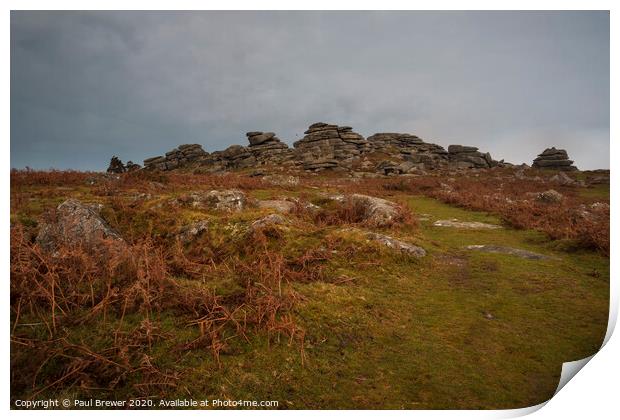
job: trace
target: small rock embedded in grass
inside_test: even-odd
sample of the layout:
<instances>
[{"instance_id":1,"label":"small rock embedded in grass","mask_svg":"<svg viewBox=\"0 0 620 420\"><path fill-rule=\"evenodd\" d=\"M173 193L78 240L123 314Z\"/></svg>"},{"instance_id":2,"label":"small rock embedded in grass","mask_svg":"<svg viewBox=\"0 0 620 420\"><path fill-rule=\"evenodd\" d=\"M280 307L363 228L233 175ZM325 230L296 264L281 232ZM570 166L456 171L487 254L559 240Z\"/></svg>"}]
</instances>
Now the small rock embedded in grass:
<instances>
[{"instance_id":1,"label":"small rock embedded in grass","mask_svg":"<svg viewBox=\"0 0 620 420\"><path fill-rule=\"evenodd\" d=\"M420 213L417 219L419 220L417 221L429 221L431 217L431 215L430 214L422 213L421 215Z\"/></svg>"},{"instance_id":2,"label":"small rock embedded in grass","mask_svg":"<svg viewBox=\"0 0 620 420\"><path fill-rule=\"evenodd\" d=\"M394 238L389 236L373 232L370 232L354 228L341 229L341 232L352 232L361 234L367 239L378 243L387 247L418 258L426 256L426 251L422 248Z\"/></svg>"},{"instance_id":3,"label":"small rock embedded in grass","mask_svg":"<svg viewBox=\"0 0 620 420\"><path fill-rule=\"evenodd\" d=\"M536 260L551 259L551 257L525 250L515 248L493 245L468 245L465 249L493 253L511 255L526 259Z\"/></svg>"},{"instance_id":4,"label":"small rock embedded in grass","mask_svg":"<svg viewBox=\"0 0 620 420\"><path fill-rule=\"evenodd\" d=\"M439 220L433 223L433 226L442 227L449 227L465 229L502 229L502 226L491 224L479 222L462 222L455 219L450 220Z\"/></svg>"},{"instance_id":5,"label":"small rock embedded in grass","mask_svg":"<svg viewBox=\"0 0 620 420\"><path fill-rule=\"evenodd\" d=\"M559 203L563 201L564 200L564 196L560 193L552 189L549 190L544 192L539 193L536 197L536 200L540 202L547 203Z\"/></svg>"},{"instance_id":6,"label":"small rock embedded in grass","mask_svg":"<svg viewBox=\"0 0 620 420\"><path fill-rule=\"evenodd\" d=\"M193 192L188 195L180 197L172 201L176 203L193 207L217 210L221 211L234 212L243 210L247 204L246 194L239 190L214 190L207 192Z\"/></svg>"},{"instance_id":7,"label":"small rock embedded in grass","mask_svg":"<svg viewBox=\"0 0 620 420\"><path fill-rule=\"evenodd\" d=\"M300 180L299 177L291 175L284 175L275 174L271 175L267 175L262 178L265 182L276 186L289 187L293 187L299 185Z\"/></svg>"},{"instance_id":8,"label":"small rock embedded in grass","mask_svg":"<svg viewBox=\"0 0 620 420\"><path fill-rule=\"evenodd\" d=\"M283 213L290 213L295 207L295 203L285 200L260 200L257 204L259 208L266 208L274 210Z\"/></svg>"},{"instance_id":9,"label":"small rock embedded in grass","mask_svg":"<svg viewBox=\"0 0 620 420\"><path fill-rule=\"evenodd\" d=\"M581 185L583 184L579 182L574 180L570 177L564 172L559 172L559 173L553 176L549 179L550 182L555 183L561 185Z\"/></svg>"},{"instance_id":10,"label":"small rock embedded in grass","mask_svg":"<svg viewBox=\"0 0 620 420\"><path fill-rule=\"evenodd\" d=\"M416 257L422 257L426 256L426 252L423 248L398 240L389 236L372 232L366 233L366 237L371 240L382 244L390 248L395 249L399 251Z\"/></svg>"},{"instance_id":11,"label":"small rock embedded in grass","mask_svg":"<svg viewBox=\"0 0 620 420\"><path fill-rule=\"evenodd\" d=\"M273 225L282 225L288 223L287 219L282 216L278 214L271 214L253 222L251 226L252 229L256 229L265 227Z\"/></svg>"},{"instance_id":12,"label":"small rock embedded in grass","mask_svg":"<svg viewBox=\"0 0 620 420\"><path fill-rule=\"evenodd\" d=\"M182 227L178 236L178 237L183 244L188 244L208 230L209 226L209 222L206 220L202 220Z\"/></svg>"},{"instance_id":13,"label":"small rock embedded in grass","mask_svg":"<svg viewBox=\"0 0 620 420\"><path fill-rule=\"evenodd\" d=\"M360 207L363 212L364 223L373 227L382 227L389 226L398 221L402 217L399 206L395 203L391 201L376 197L360 194L353 194L351 195L330 195L329 199L342 203L349 201L354 205Z\"/></svg>"},{"instance_id":14,"label":"small rock embedded in grass","mask_svg":"<svg viewBox=\"0 0 620 420\"><path fill-rule=\"evenodd\" d=\"M600 202L596 202L590 205L590 209L594 211L607 211L607 213L610 209L610 208L609 204Z\"/></svg>"}]
</instances>

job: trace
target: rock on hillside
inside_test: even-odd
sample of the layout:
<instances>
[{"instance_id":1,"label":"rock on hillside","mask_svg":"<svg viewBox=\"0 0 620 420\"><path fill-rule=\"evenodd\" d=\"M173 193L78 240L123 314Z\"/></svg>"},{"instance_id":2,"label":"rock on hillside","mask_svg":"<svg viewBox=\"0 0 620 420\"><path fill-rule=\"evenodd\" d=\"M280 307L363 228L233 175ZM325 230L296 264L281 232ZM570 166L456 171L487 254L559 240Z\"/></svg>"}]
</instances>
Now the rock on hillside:
<instances>
[{"instance_id":1,"label":"rock on hillside","mask_svg":"<svg viewBox=\"0 0 620 420\"><path fill-rule=\"evenodd\" d=\"M365 222L369 226L379 227L388 226L395 222L397 222L400 216L398 205L395 203L384 199L360 194L354 194L349 197L354 204L363 206Z\"/></svg>"},{"instance_id":2,"label":"rock on hillside","mask_svg":"<svg viewBox=\"0 0 620 420\"><path fill-rule=\"evenodd\" d=\"M482 168L489 168L497 166L498 162L494 161L489 152L485 153L479 152L477 147L456 145L450 145L448 149L450 164L457 169Z\"/></svg>"},{"instance_id":3,"label":"rock on hillside","mask_svg":"<svg viewBox=\"0 0 620 420\"><path fill-rule=\"evenodd\" d=\"M149 158L143 161L145 169L156 170L170 170L186 166L189 164L203 161L208 155L199 144L183 144L166 153L165 156L160 156Z\"/></svg>"},{"instance_id":4,"label":"rock on hillside","mask_svg":"<svg viewBox=\"0 0 620 420\"><path fill-rule=\"evenodd\" d=\"M408 163L405 167L398 168L399 163L393 166L396 173L403 173L413 169L421 170L428 169L434 169L445 167L448 161L448 152L442 147L436 144L424 142L422 139L414 135L406 133L377 133L367 138L371 152L378 152L391 155L395 159L401 159Z\"/></svg>"},{"instance_id":5,"label":"rock on hillside","mask_svg":"<svg viewBox=\"0 0 620 420\"><path fill-rule=\"evenodd\" d=\"M533 168L544 169L551 169L565 171L573 171L578 169L573 165L573 161L569 159L567 152L563 149L557 149L553 147L546 149L534 159L532 166Z\"/></svg>"},{"instance_id":6,"label":"rock on hillside","mask_svg":"<svg viewBox=\"0 0 620 420\"><path fill-rule=\"evenodd\" d=\"M205 209L232 212L241 211L247 206L247 197L242 191L234 189L230 190L214 190L207 192L194 192L174 200L172 201L178 204Z\"/></svg>"},{"instance_id":7,"label":"rock on hillside","mask_svg":"<svg viewBox=\"0 0 620 420\"><path fill-rule=\"evenodd\" d=\"M368 142L359 134L352 131L352 127L345 126L341 126L319 122L310 125L303 138L294 143L295 151L295 156L301 161L304 170L315 171L339 167L350 168L354 158L368 150Z\"/></svg>"},{"instance_id":8,"label":"rock on hillside","mask_svg":"<svg viewBox=\"0 0 620 420\"><path fill-rule=\"evenodd\" d=\"M367 232L366 237L370 240L377 242L385 246L399 251L403 253L411 255L419 258L426 256L426 251L421 247L404 242L389 236L373 232Z\"/></svg>"},{"instance_id":9,"label":"rock on hillside","mask_svg":"<svg viewBox=\"0 0 620 420\"><path fill-rule=\"evenodd\" d=\"M255 159L257 164L263 165L278 164L293 158L293 151L272 132L266 132L255 131L246 133L246 135L250 144L247 149Z\"/></svg>"},{"instance_id":10,"label":"rock on hillside","mask_svg":"<svg viewBox=\"0 0 620 420\"><path fill-rule=\"evenodd\" d=\"M57 207L54 221L43 224L37 236L36 241L43 250L50 252L55 250L61 245L66 245L72 247L81 247L89 251L101 249L108 245L116 249L124 249L126 244L123 238L114 230L108 224L98 213L99 207L85 204L75 199L68 199Z\"/></svg>"}]
</instances>

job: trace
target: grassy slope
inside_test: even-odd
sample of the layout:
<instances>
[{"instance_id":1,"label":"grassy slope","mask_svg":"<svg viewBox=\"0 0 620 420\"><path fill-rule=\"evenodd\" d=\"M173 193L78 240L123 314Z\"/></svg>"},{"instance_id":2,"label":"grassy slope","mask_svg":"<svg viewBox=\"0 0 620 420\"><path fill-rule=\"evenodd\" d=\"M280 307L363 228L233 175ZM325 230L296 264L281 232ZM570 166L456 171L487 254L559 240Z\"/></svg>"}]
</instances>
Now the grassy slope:
<instances>
[{"instance_id":1,"label":"grassy slope","mask_svg":"<svg viewBox=\"0 0 620 420\"><path fill-rule=\"evenodd\" d=\"M557 386L562 362L586 357L598 349L606 330L608 295L608 260L593 254L553 254L538 233L523 231L462 231L432 226L424 221L418 242L428 247L432 256L422 262L399 260L386 255L384 265L355 270L337 258L332 262L359 279L355 284L342 285L316 284L297 286L307 299L297 312L309 334L306 365L302 369L296 348L283 345L268 349L259 339L240 354L223 358L224 370L216 370L211 362L198 361L188 386L192 394L225 393L230 396L279 400L294 408L510 408L532 405L549 398ZM467 253L459 249L464 245L482 243L509 245L557 256L558 260L532 261L501 255ZM454 217L464 220L499 222L491 216L452 208L432 200L417 197L407 200L413 210L440 218ZM483 316L488 312L496 318L491 320ZM592 277L596 269L601 277Z\"/></svg>"},{"instance_id":2,"label":"grassy slope","mask_svg":"<svg viewBox=\"0 0 620 420\"><path fill-rule=\"evenodd\" d=\"M197 336L185 326L187 321L165 313L160 315L162 332L167 338L153 345L154 363L163 370L181 372L181 382L166 397L278 400L283 408L512 408L532 405L550 398L557 384L562 362L583 358L598 350L607 326L609 286L609 259L591 252L563 253L540 233L507 229L487 231L458 230L431 226L433 220L451 218L500 224L496 217L451 207L431 199L401 195L393 198L408 205L416 214L429 214L431 220L420 222L420 230L392 230L387 233L420 245L429 250L429 256L421 260L407 259L364 243L352 256L346 245L359 244L361 238L338 232L338 228L312 229L295 225L276 244L285 255L298 255L307 245L318 246L328 237L341 240L327 268L332 277L345 275L354 280L336 284L326 283L294 284L295 289L305 298L295 309L295 318L306 330L304 366L298 344L289 345L286 338L269 346L265 331L249 337L249 342L232 339L218 366L207 350L176 351L177 346ZM472 244L497 244L518 247L556 257L552 260L532 261L509 256L464 251L461 247ZM90 326L69 331L70 336L95 348L105 348L115 327L109 321L99 329ZM52 394L58 396L86 396L85 391L72 387ZM133 397L131 386L97 396ZM261 199L284 194L280 191L256 190L251 193ZM127 317L122 327L126 332L136 327L140 320ZM261 211L255 210L232 219L240 222L251 220Z\"/></svg>"}]
</instances>

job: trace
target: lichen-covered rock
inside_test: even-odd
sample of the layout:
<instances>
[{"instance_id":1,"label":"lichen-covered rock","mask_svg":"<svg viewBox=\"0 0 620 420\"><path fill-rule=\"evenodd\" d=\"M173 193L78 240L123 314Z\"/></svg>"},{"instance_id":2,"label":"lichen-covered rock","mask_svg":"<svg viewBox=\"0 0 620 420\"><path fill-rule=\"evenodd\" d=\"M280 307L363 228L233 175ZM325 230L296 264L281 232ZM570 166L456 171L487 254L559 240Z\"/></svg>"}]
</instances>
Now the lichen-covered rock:
<instances>
[{"instance_id":1,"label":"lichen-covered rock","mask_svg":"<svg viewBox=\"0 0 620 420\"><path fill-rule=\"evenodd\" d=\"M206 152L205 152L199 144L183 144L166 153L165 156L160 156L149 158L144 160L144 168L150 170L159 170L163 171L181 168L200 162L206 159L210 155Z\"/></svg>"},{"instance_id":2,"label":"lichen-covered rock","mask_svg":"<svg viewBox=\"0 0 620 420\"><path fill-rule=\"evenodd\" d=\"M345 168L350 168L354 158L368 150L368 142L360 134L353 132L351 127L347 126L341 126L319 122L310 125L303 138L294 143L295 151L295 157L303 164L303 169L311 171L319 171L327 169L333 169L338 167Z\"/></svg>"},{"instance_id":3,"label":"lichen-covered rock","mask_svg":"<svg viewBox=\"0 0 620 420\"><path fill-rule=\"evenodd\" d=\"M177 199L173 200L175 203L191 207L230 212L242 211L247 206L247 199L245 193L239 190L231 189L233 190L214 190L207 192L193 192L187 195L182 196Z\"/></svg>"},{"instance_id":4,"label":"lichen-covered rock","mask_svg":"<svg viewBox=\"0 0 620 420\"><path fill-rule=\"evenodd\" d=\"M299 185L300 180L298 176L288 175L272 174L274 175L265 175L262 179L266 182L273 185L285 187L293 187Z\"/></svg>"},{"instance_id":5,"label":"lichen-covered rock","mask_svg":"<svg viewBox=\"0 0 620 420\"><path fill-rule=\"evenodd\" d=\"M446 166L448 159L448 152L442 147L436 144L426 142L417 136L406 133L377 133L367 138L370 152L378 152L391 155L395 159L402 159L414 165L409 168L424 169L436 169ZM405 173L400 169L396 168L392 173Z\"/></svg>"},{"instance_id":6,"label":"lichen-covered rock","mask_svg":"<svg viewBox=\"0 0 620 420\"><path fill-rule=\"evenodd\" d=\"M104 219L99 215L100 205L87 205L75 199L68 199L57 207L54 220L43 224L37 236L36 241L42 249L48 252L53 252L61 245L73 247L80 247L88 251L97 251L107 249L113 249L120 250L126 248L126 243L119 233L112 229Z\"/></svg>"},{"instance_id":7,"label":"lichen-covered rock","mask_svg":"<svg viewBox=\"0 0 620 420\"><path fill-rule=\"evenodd\" d=\"M547 203L559 203L563 201L564 200L564 196L560 193L552 189L540 193L536 196L536 200L540 202Z\"/></svg>"},{"instance_id":8,"label":"lichen-covered rock","mask_svg":"<svg viewBox=\"0 0 620 420\"><path fill-rule=\"evenodd\" d=\"M494 245L470 245L465 247L467 250L471 250L483 252L511 255L521 258L533 260L537 260L550 259L550 257L540 254L525 250L510 247Z\"/></svg>"},{"instance_id":9,"label":"lichen-covered rock","mask_svg":"<svg viewBox=\"0 0 620 420\"><path fill-rule=\"evenodd\" d=\"M388 226L398 221L400 214L398 205L395 203L384 199L360 194L354 194L349 197L352 203L363 206L365 222L368 225L377 227Z\"/></svg>"},{"instance_id":10,"label":"lichen-covered rock","mask_svg":"<svg viewBox=\"0 0 620 420\"><path fill-rule=\"evenodd\" d=\"M265 208L274 210L283 213L290 213L295 207L295 203L285 200L261 200L256 203L259 208Z\"/></svg>"},{"instance_id":11,"label":"lichen-covered rock","mask_svg":"<svg viewBox=\"0 0 620 420\"><path fill-rule=\"evenodd\" d=\"M549 179L550 182L555 183L561 185L572 185L576 184L576 181L571 178L564 172L560 172Z\"/></svg>"},{"instance_id":12,"label":"lichen-covered rock","mask_svg":"<svg viewBox=\"0 0 620 420\"><path fill-rule=\"evenodd\" d=\"M563 149L557 149L554 147L546 149L533 160L532 168L545 169L551 169L565 171L573 171L578 169L573 165L573 161L569 159L567 152Z\"/></svg>"},{"instance_id":13,"label":"lichen-covered rock","mask_svg":"<svg viewBox=\"0 0 620 420\"><path fill-rule=\"evenodd\" d=\"M384 161L379 162L376 167L376 172L385 175L390 175L397 174L401 173L399 168L400 164L400 163L388 160L384 160Z\"/></svg>"},{"instance_id":14,"label":"lichen-covered rock","mask_svg":"<svg viewBox=\"0 0 620 420\"><path fill-rule=\"evenodd\" d=\"M182 227L178 235L179 240L184 244L189 244L197 238L209 230L209 224L208 220L201 220Z\"/></svg>"},{"instance_id":15,"label":"lichen-covered rock","mask_svg":"<svg viewBox=\"0 0 620 420\"><path fill-rule=\"evenodd\" d=\"M377 243L405 254L420 258L426 256L426 251L420 247L394 238L386 235L367 231L356 228L345 228L340 230L340 232L348 232L361 235L368 240Z\"/></svg>"},{"instance_id":16,"label":"lichen-covered rock","mask_svg":"<svg viewBox=\"0 0 620 420\"><path fill-rule=\"evenodd\" d=\"M426 255L426 251L422 248L418 246L407 243L386 235L381 234L372 232L367 232L366 237L371 240L379 243L387 247L394 249L403 253L417 257L423 257Z\"/></svg>"},{"instance_id":17,"label":"lichen-covered rock","mask_svg":"<svg viewBox=\"0 0 620 420\"><path fill-rule=\"evenodd\" d=\"M277 225L283 225L287 223L287 219L282 216L278 214L271 214L255 221L251 225L251 230L260 229L270 226Z\"/></svg>"},{"instance_id":18,"label":"lichen-covered rock","mask_svg":"<svg viewBox=\"0 0 620 420\"><path fill-rule=\"evenodd\" d=\"M451 220L439 220L433 223L433 226L442 227L450 227L464 229L501 229L502 226L480 222L468 222L458 221L456 218Z\"/></svg>"},{"instance_id":19,"label":"lichen-covered rock","mask_svg":"<svg viewBox=\"0 0 620 420\"><path fill-rule=\"evenodd\" d=\"M246 135L250 144L247 148L248 152L252 155L258 165L274 165L283 163L283 162L292 160L293 156L293 151L272 132L266 132L254 131L246 133Z\"/></svg>"},{"instance_id":20,"label":"lichen-covered rock","mask_svg":"<svg viewBox=\"0 0 620 420\"><path fill-rule=\"evenodd\" d=\"M239 190L228 190L218 191L214 190L207 193L203 202L210 208L212 208L216 210L234 212L243 210L247 204L247 199L245 194Z\"/></svg>"},{"instance_id":21,"label":"lichen-covered rock","mask_svg":"<svg viewBox=\"0 0 620 420\"><path fill-rule=\"evenodd\" d=\"M449 159L452 166L457 169L482 168L489 168L497 166L498 162L494 161L489 153L485 153L479 152L477 147L456 145L451 145L448 147Z\"/></svg>"}]
</instances>

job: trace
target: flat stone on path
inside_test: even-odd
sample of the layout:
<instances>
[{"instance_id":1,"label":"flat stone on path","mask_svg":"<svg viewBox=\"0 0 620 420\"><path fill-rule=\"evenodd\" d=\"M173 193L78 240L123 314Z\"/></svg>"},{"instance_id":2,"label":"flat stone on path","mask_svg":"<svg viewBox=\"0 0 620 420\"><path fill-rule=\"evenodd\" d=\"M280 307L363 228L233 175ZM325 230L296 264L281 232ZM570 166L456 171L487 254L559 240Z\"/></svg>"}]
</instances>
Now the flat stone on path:
<instances>
[{"instance_id":1,"label":"flat stone on path","mask_svg":"<svg viewBox=\"0 0 620 420\"><path fill-rule=\"evenodd\" d=\"M433 226L444 227L449 227L465 229L502 229L502 226L491 224L479 222L462 222L455 219L450 220L439 220L433 223Z\"/></svg>"},{"instance_id":2,"label":"flat stone on path","mask_svg":"<svg viewBox=\"0 0 620 420\"><path fill-rule=\"evenodd\" d=\"M396 239L389 236L377 233L371 232L367 232L366 237L370 240L377 242L385 246L416 257L422 257L426 256L426 251L422 248Z\"/></svg>"},{"instance_id":3,"label":"flat stone on path","mask_svg":"<svg viewBox=\"0 0 620 420\"><path fill-rule=\"evenodd\" d=\"M516 256L521 258L533 260L538 260L551 259L551 257L525 250L514 248L502 246L494 245L468 245L465 249L492 253L496 253Z\"/></svg>"},{"instance_id":4,"label":"flat stone on path","mask_svg":"<svg viewBox=\"0 0 620 420\"><path fill-rule=\"evenodd\" d=\"M366 239L377 243L400 252L406 254L419 258L426 256L426 251L420 247L394 238L389 236L373 232L371 232L355 228L345 228L340 230L342 232L351 232L363 235Z\"/></svg>"}]
</instances>

